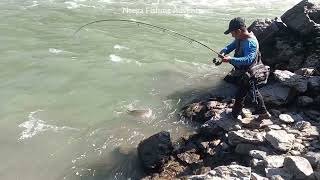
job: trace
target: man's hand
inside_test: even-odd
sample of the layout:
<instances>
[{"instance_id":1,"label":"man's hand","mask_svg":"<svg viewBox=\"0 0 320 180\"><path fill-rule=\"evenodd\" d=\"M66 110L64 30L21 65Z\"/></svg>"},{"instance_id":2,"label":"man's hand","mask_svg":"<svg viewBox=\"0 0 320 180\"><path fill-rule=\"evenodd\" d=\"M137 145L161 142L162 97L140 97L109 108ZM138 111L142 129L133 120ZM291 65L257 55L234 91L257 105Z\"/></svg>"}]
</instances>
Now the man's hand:
<instances>
[{"instance_id":1,"label":"man's hand","mask_svg":"<svg viewBox=\"0 0 320 180\"><path fill-rule=\"evenodd\" d=\"M231 57L229 56L224 56L223 55L222 62L224 62L228 63L231 59Z\"/></svg>"}]
</instances>

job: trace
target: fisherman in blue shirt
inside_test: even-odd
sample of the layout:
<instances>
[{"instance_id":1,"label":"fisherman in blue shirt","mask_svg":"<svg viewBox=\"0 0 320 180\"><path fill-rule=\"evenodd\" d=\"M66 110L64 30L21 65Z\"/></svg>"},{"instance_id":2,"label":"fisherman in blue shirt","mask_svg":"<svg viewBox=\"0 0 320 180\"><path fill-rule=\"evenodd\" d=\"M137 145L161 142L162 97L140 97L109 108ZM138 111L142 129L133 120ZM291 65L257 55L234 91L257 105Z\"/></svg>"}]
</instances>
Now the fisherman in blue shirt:
<instances>
[{"instance_id":1,"label":"fisherman in blue shirt","mask_svg":"<svg viewBox=\"0 0 320 180\"><path fill-rule=\"evenodd\" d=\"M241 72L240 82L238 82L239 88L236 95L235 103L232 110L232 114L234 118L238 118L239 115L241 115L243 106L244 106L244 101L247 94L252 88L250 79L249 70L253 65L258 64L262 64L261 59L259 48L259 44L257 39L253 33L248 31L245 24L245 20L241 17L237 17L230 21L228 30L223 33L226 34L230 34L235 38L233 42L220 51L221 56L222 54L222 62L230 63L234 66L235 70ZM271 117L270 113L268 112L264 103L263 98L257 88L256 90L256 114L260 115L258 116L257 120L268 119ZM230 52L235 51L234 57L227 56Z\"/></svg>"}]
</instances>

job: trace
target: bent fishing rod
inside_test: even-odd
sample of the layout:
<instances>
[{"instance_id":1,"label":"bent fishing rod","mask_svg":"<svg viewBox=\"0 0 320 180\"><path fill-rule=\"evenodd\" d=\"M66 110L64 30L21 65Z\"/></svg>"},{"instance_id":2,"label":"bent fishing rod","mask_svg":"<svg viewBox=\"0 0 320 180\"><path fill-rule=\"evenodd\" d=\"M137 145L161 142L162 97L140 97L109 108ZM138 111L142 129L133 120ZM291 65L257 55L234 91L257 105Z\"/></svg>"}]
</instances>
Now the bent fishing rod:
<instances>
[{"instance_id":1,"label":"bent fishing rod","mask_svg":"<svg viewBox=\"0 0 320 180\"><path fill-rule=\"evenodd\" d=\"M90 22L78 28L74 33L74 35L75 35L85 27L96 23L105 22L124 22L138 24L138 26L142 25L160 30L163 32L176 37L181 37L185 39L183 40L187 40L188 43L191 44L194 42L197 43L213 52L218 55L219 58L223 58L224 56L213 49L211 48L207 45L199 41L182 34L179 33L175 31L162 27L148 23L138 21L134 20L120 19L106 19L102 20L99 20ZM221 62L214 58L213 61L216 65L220 65L221 63Z\"/></svg>"}]
</instances>

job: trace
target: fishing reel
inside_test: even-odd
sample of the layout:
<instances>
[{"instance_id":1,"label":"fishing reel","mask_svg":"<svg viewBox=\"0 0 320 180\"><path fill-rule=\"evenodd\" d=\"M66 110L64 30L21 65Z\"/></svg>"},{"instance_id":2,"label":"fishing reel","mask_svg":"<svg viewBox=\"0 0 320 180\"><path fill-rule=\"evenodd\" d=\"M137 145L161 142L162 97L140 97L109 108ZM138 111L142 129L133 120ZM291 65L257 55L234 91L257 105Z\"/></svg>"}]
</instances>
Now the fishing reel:
<instances>
[{"instance_id":1,"label":"fishing reel","mask_svg":"<svg viewBox=\"0 0 320 180\"><path fill-rule=\"evenodd\" d=\"M215 65L218 66L222 64L222 59L220 58L213 58L213 60L212 60Z\"/></svg>"}]
</instances>

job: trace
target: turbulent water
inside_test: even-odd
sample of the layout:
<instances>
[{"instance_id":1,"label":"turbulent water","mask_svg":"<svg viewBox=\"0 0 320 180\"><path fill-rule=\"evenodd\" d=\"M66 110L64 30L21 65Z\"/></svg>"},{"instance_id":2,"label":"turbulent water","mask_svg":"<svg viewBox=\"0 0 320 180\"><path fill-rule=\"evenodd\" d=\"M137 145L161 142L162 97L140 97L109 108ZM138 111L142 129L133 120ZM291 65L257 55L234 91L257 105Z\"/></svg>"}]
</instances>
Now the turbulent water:
<instances>
[{"instance_id":1,"label":"turbulent water","mask_svg":"<svg viewBox=\"0 0 320 180\"><path fill-rule=\"evenodd\" d=\"M244 16L249 24L256 18L274 17L280 15L299 0L181 0L177 1L167 0L137 0L133 1L123 0L75 0L71 1L55 0L9 0L0 2L1 19L0 24L0 50L1 54L0 67L0 145L0 180L49 180L72 179L78 180L123 179L134 177L140 173L134 157L121 155L116 148L121 147L121 152L136 146L140 140L161 130L171 131L173 139L192 130L189 125L177 119L177 114L180 106L203 93L227 93L230 89L220 81L230 69L231 65L213 66L211 60L214 55L208 50L196 44L189 44L181 40L156 31L124 23L101 23L87 27L74 36L74 31L83 24L95 20L112 18L131 19L151 23L175 30L208 44L218 51L231 40L230 36L222 35L230 19L236 16ZM128 109L150 109L151 114L146 117L134 117L126 113Z\"/></svg>"}]
</instances>

